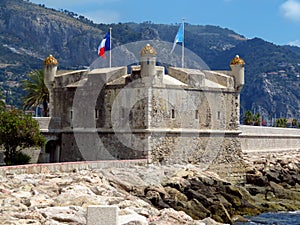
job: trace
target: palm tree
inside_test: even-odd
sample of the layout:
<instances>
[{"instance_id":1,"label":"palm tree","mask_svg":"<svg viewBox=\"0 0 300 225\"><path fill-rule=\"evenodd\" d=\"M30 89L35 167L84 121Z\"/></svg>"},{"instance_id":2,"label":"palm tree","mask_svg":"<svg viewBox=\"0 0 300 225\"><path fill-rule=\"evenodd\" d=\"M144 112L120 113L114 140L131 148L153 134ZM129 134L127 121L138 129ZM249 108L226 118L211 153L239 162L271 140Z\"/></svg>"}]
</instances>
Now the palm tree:
<instances>
[{"instance_id":1,"label":"palm tree","mask_svg":"<svg viewBox=\"0 0 300 225\"><path fill-rule=\"evenodd\" d=\"M261 123L261 118L259 113L256 113L253 117L253 122L254 126L259 126Z\"/></svg>"},{"instance_id":2,"label":"palm tree","mask_svg":"<svg viewBox=\"0 0 300 225\"><path fill-rule=\"evenodd\" d=\"M42 70L35 70L27 75L28 79L22 81L22 85L23 89L28 93L25 97L24 95L23 101L24 109L29 109L32 107L36 107L40 104L42 104L43 108L43 115L44 117L48 116L48 111L49 93L47 88L44 82L44 74Z\"/></svg>"},{"instance_id":3,"label":"palm tree","mask_svg":"<svg viewBox=\"0 0 300 225\"><path fill-rule=\"evenodd\" d=\"M249 110L245 112L244 119L244 124L247 125L252 125L253 121L253 115L251 111Z\"/></svg>"},{"instance_id":4,"label":"palm tree","mask_svg":"<svg viewBox=\"0 0 300 225\"><path fill-rule=\"evenodd\" d=\"M276 127L281 127L286 128L287 126L287 119L285 118L278 118L280 119L276 119Z\"/></svg>"}]
</instances>

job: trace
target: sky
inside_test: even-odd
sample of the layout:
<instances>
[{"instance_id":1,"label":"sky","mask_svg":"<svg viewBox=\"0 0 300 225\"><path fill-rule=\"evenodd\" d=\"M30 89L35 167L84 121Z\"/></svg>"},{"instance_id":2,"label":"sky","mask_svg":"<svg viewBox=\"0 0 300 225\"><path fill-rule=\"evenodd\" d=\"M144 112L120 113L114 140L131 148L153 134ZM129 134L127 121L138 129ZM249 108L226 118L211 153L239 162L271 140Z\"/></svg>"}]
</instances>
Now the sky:
<instances>
[{"instance_id":1,"label":"sky","mask_svg":"<svg viewBox=\"0 0 300 225\"><path fill-rule=\"evenodd\" d=\"M224 28L230 29L247 38L251 38L258 37L275 44L282 45L288 44L300 46L300 0L204 0L108 0L30 0L31 2L44 5L49 8L60 9L65 9L76 13L92 20L96 23L117 23L134 22L139 23L147 21L162 24L173 24L180 23L183 17L187 23L198 25L215 25Z\"/></svg>"}]
</instances>

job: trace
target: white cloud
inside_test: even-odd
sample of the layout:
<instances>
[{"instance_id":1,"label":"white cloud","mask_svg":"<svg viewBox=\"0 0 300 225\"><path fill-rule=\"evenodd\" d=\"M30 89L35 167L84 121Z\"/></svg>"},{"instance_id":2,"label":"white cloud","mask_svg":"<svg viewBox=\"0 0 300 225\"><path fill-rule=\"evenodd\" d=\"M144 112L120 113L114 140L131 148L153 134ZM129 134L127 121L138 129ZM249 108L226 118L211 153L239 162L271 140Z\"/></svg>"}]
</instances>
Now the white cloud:
<instances>
[{"instance_id":1,"label":"white cloud","mask_svg":"<svg viewBox=\"0 0 300 225\"><path fill-rule=\"evenodd\" d=\"M290 20L300 22L300 2L296 0L286 0L280 7L280 11L285 18Z\"/></svg>"},{"instance_id":2,"label":"white cloud","mask_svg":"<svg viewBox=\"0 0 300 225\"><path fill-rule=\"evenodd\" d=\"M296 41L292 41L288 43L288 45L300 47L300 40L294 40Z\"/></svg>"}]
</instances>

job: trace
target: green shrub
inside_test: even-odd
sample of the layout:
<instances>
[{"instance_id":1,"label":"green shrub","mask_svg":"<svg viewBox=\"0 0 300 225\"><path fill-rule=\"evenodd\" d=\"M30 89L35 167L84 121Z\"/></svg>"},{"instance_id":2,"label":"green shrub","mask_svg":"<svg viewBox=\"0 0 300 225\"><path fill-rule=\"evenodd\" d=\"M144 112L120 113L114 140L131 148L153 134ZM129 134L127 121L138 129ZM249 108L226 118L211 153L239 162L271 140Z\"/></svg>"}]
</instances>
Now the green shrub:
<instances>
[{"instance_id":1,"label":"green shrub","mask_svg":"<svg viewBox=\"0 0 300 225\"><path fill-rule=\"evenodd\" d=\"M28 155L21 152L17 152L11 159L12 160L7 160L7 162L4 158L4 162L5 160L6 165L18 165L29 164L29 163L31 159L32 158Z\"/></svg>"}]
</instances>

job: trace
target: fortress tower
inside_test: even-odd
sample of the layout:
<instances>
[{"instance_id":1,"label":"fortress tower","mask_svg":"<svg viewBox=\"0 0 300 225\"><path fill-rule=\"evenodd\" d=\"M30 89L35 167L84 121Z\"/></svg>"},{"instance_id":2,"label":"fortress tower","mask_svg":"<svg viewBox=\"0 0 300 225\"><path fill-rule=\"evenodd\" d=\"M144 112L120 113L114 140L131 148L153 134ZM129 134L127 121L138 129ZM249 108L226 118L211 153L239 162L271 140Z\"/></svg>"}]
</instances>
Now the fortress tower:
<instances>
[{"instance_id":1,"label":"fortress tower","mask_svg":"<svg viewBox=\"0 0 300 225\"><path fill-rule=\"evenodd\" d=\"M232 69L232 74L234 78L235 84L235 88L239 93L244 85L244 71L245 63L243 59L238 56L240 55L236 55L232 60L230 63L231 71Z\"/></svg>"},{"instance_id":2,"label":"fortress tower","mask_svg":"<svg viewBox=\"0 0 300 225\"><path fill-rule=\"evenodd\" d=\"M141 51L141 76L142 78L150 76L155 76L156 74L156 54L157 54L155 49L149 44L147 44Z\"/></svg>"},{"instance_id":3,"label":"fortress tower","mask_svg":"<svg viewBox=\"0 0 300 225\"><path fill-rule=\"evenodd\" d=\"M56 74L57 70L58 62L52 55L49 55L44 61L44 82L49 92L49 107L48 105L49 111L49 117L53 116L53 90L54 78Z\"/></svg>"},{"instance_id":4,"label":"fortress tower","mask_svg":"<svg viewBox=\"0 0 300 225\"><path fill-rule=\"evenodd\" d=\"M244 71L245 63L243 59L238 56L240 55L237 55L231 60L230 65L231 69L234 80L234 86L235 88L237 93L236 94L236 115L237 115L236 119L236 123L239 124L240 118L240 93L244 85Z\"/></svg>"}]
</instances>

